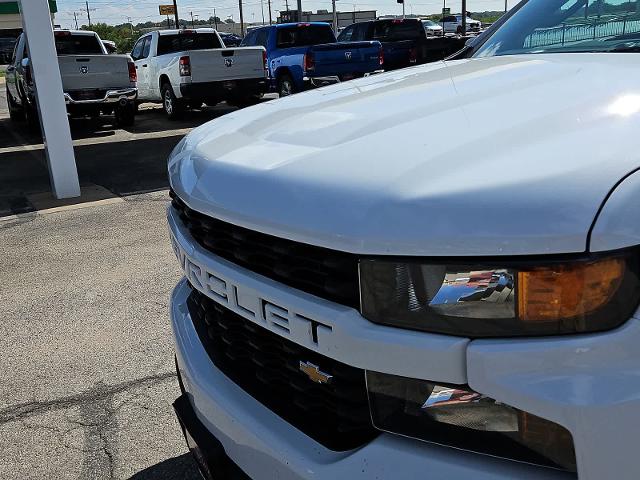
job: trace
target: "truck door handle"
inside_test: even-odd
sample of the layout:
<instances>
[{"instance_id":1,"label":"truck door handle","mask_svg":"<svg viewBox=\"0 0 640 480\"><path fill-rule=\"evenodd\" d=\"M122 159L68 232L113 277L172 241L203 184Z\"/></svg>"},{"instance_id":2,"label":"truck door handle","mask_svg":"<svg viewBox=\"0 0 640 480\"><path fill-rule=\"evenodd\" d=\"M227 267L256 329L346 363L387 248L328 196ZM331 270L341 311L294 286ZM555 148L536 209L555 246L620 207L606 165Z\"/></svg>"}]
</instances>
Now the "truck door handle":
<instances>
[{"instance_id":1,"label":"truck door handle","mask_svg":"<svg viewBox=\"0 0 640 480\"><path fill-rule=\"evenodd\" d=\"M143 64L142 67L144 67L144 68L148 67L148 64Z\"/></svg>"}]
</instances>

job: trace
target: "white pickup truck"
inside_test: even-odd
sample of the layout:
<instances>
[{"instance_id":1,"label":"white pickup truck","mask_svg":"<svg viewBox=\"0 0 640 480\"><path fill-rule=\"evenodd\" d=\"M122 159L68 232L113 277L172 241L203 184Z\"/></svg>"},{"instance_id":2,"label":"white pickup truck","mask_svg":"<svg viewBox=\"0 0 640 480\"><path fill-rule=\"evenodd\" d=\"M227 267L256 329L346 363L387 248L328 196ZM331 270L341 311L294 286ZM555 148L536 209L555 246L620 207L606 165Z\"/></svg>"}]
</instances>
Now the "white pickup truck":
<instances>
[{"instance_id":1,"label":"white pickup truck","mask_svg":"<svg viewBox=\"0 0 640 480\"><path fill-rule=\"evenodd\" d=\"M167 212L172 244L185 276L173 292L170 309L182 395L174 405L205 477L299 480L373 479L384 480L639 480L638 441L640 418L640 1L530 0L519 3L503 23L470 43L461 58L399 70L319 89L242 110L197 128L176 147L168 162L172 203Z\"/></svg>"},{"instance_id":2,"label":"white pickup truck","mask_svg":"<svg viewBox=\"0 0 640 480\"><path fill-rule=\"evenodd\" d=\"M207 28L190 30L171 30L155 31L142 36L135 44L131 54L138 73L139 100L146 102L161 102L167 115L171 120L178 117L187 106L196 108L205 103L210 106L224 100L238 104L247 103L266 92L267 86L266 54L263 47L224 48L224 44L216 30Z\"/></svg>"},{"instance_id":3,"label":"white pickup truck","mask_svg":"<svg viewBox=\"0 0 640 480\"><path fill-rule=\"evenodd\" d=\"M134 124L137 93L136 82L136 70L128 55L109 55L98 35L90 31L73 31L56 29L54 33L55 43L66 105L69 114L73 116L108 114L115 113L117 123L122 126L129 126ZM16 45L11 62L6 71L6 83L8 107L12 119L17 120L24 118L33 129L39 126L35 99L36 91L32 76L26 35L22 34Z\"/></svg>"}]
</instances>

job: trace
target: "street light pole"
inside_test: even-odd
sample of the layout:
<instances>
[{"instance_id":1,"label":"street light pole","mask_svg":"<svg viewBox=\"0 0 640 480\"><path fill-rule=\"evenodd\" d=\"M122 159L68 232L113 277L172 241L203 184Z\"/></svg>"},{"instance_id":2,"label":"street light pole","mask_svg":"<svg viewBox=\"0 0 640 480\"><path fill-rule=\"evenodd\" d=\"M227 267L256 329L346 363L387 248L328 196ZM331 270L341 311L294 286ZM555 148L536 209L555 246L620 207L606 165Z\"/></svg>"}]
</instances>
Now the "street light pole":
<instances>
[{"instance_id":1,"label":"street light pole","mask_svg":"<svg viewBox=\"0 0 640 480\"><path fill-rule=\"evenodd\" d=\"M173 0L174 9L175 21L175 25L176 29L178 29L180 28L179 23L179 16L177 4L177 0Z\"/></svg>"},{"instance_id":2,"label":"street light pole","mask_svg":"<svg viewBox=\"0 0 640 480\"><path fill-rule=\"evenodd\" d=\"M272 13L271 4L271 0L268 0L268 4L269 20L269 24L272 25Z\"/></svg>"},{"instance_id":3,"label":"street light pole","mask_svg":"<svg viewBox=\"0 0 640 480\"><path fill-rule=\"evenodd\" d=\"M263 0L260 1L261 6L262 22L263 27L265 24L264 5L264 4Z\"/></svg>"},{"instance_id":4,"label":"street light pole","mask_svg":"<svg viewBox=\"0 0 640 480\"><path fill-rule=\"evenodd\" d=\"M332 0L332 23L335 36L336 34L337 36L338 26L336 8L336 0Z\"/></svg>"},{"instance_id":5,"label":"street light pole","mask_svg":"<svg viewBox=\"0 0 640 480\"><path fill-rule=\"evenodd\" d=\"M214 21L215 29L217 30L218 28L216 12L216 11L215 7L213 10L214 14Z\"/></svg>"},{"instance_id":6,"label":"street light pole","mask_svg":"<svg viewBox=\"0 0 640 480\"><path fill-rule=\"evenodd\" d=\"M466 4L466 0L462 0L462 26L461 24L462 30L462 36L466 35L466 21L467 15Z\"/></svg>"},{"instance_id":7,"label":"street light pole","mask_svg":"<svg viewBox=\"0 0 640 480\"><path fill-rule=\"evenodd\" d=\"M297 21L300 22L302 21L302 0L297 0L297 13L298 17Z\"/></svg>"},{"instance_id":8,"label":"street light pole","mask_svg":"<svg viewBox=\"0 0 640 480\"><path fill-rule=\"evenodd\" d=\"M239 10L240 20L241 32L241 36L244 37L244 24L243 9L242 0L239 0Z\"/></svg>"}]
</instances>

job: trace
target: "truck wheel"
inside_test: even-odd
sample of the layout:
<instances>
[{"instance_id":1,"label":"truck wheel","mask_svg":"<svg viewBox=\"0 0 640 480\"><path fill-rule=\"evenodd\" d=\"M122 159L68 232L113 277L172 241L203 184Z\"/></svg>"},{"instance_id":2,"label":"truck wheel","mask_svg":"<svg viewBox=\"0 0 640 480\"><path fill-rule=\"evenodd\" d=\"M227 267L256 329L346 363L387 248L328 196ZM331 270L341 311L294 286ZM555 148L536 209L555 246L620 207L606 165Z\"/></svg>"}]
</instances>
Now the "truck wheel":
<instances>
[{"instance_id":1,"label":"truck wheel","mask_svg":"<svg viewBox=\"0 0 640 480\"><path fill-rule=\"evenodd\" d=\"M293 80L290 75L285 73L280 76L278 80L278 85L277 87L279 96L282 97L291 95L295 92L295 88Z\"/></svg>"},{"instance_id":2,"label":"truck wheel","mask_svg":"<svg viewBox=\"0 0 640 480\"><path fill-rule=\"evenodd\" d=\"M6 89L6 95L8 106L9 113L10 117L10 120L15 121L24 120L24 113L14 102L10 94L8 87Z\"/></svg>"},{"instance_id":3,"label":"truck wheel","mask_svg":"<svg viewBox=\"0 0 640 480\"><path fill-rule=\"evenodd\" d=\"M135 108L133 104L129 104L121 108L120 106L115 109L115 114L116 124L121 127L129 127L134 125L135 119Z\"/></svg>"},{"instance_id":4,"label":"truck wheel","mask_svg":"<svg viewBox=\"0 0 640 480\"><path fill-rule=\"evenodd\" d=\"M162 87L161 91L162 95L163 104L163 108L167 116L170 120L174 120L179 118L182 112L182 106L179 100L175 96L172 88L169 83L165 83Z\"/></svg>"}]
</instances>

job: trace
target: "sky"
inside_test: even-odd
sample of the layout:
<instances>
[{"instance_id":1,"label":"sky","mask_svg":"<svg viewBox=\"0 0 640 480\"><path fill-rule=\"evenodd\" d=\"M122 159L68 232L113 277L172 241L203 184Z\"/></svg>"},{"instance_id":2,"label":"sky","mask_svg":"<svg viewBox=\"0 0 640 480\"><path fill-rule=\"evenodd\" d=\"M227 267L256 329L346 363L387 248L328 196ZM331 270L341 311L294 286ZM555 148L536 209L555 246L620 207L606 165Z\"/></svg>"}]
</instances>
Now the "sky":
<instances>
[{"instance_id":1,"label":"sky","mask_svg":"<svg viewBox=\"0 0 640 480\"><path fill-rule=\"evenodd\" d=\"M110 24L118 24L127 22L129 16L134 24L149 21L160 21L166 18L159 15L158 4L171 4L173 0L88 0L92 22L102 22ZM238 0L177 0L180 18L186 19L190 18L190 12L202 19L213 17L213 9L216 8L216 15L224 20L231 15L235 21L239 21ZM337 11L368 10L375 9L381 15L402 13L402 6L394 0L337 0ZM88 24L85 0L58 0L58 13L56 17L56 23L64 27L73 27L73 12L77 12L79 24ZM406 14L430 14L442 12L443 0L406 0ZM262 21L261 0L243 0L243 10L245 22L258 22ZM504 10L504 0L467 0L467 11ZM303 11L325 9L331 11L331 0L302 0ZM277 16L276 10L286 10L285 0L271 0L274 21ZM444 0L454 13L460 11L460 1ZM267 0L262 0L264 6L265 18L268 18ZM289 0L289 9L295 9L296 0ZM514 6L517 0L508 0L508 7Z\"/></svg>"}]
</instances>

